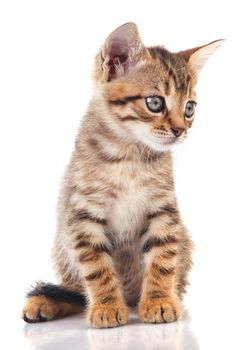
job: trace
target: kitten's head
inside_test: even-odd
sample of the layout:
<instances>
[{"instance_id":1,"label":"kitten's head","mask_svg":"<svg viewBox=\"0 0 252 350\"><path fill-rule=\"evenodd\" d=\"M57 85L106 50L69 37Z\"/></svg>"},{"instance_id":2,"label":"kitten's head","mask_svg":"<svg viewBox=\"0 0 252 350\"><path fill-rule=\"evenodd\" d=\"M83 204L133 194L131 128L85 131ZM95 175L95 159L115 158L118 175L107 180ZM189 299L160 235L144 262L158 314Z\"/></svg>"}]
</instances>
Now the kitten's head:
<instances>
[{"instance_id":1,"label":"kitten's head","mask_svg":"<svg viewBox=\"0 0 252 350\"><path fill-rule=\"evenodd\" d=\"M110 126L121 136L146 145L152 149L161 152L169 150L171 145L178 143L185 139L188 130L192 125L195 114L196 100L195 87L199 72L210 55L222 44L223 40L218 40L203 46L175 53L170 52L162 47L145 47L142 42L136 25L132 23L127 23L112 32L105 42L96 59L95 72L94 76L102 98L107 107L106 117Z\"/></svg>"}]
</instances>

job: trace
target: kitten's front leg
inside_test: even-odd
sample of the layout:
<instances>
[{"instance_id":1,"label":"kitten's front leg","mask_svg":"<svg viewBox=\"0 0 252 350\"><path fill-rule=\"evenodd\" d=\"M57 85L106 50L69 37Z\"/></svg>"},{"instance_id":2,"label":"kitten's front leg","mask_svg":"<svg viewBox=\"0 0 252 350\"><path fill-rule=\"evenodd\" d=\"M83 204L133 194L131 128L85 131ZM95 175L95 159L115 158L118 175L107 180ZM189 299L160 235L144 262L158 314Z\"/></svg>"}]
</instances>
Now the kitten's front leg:
<instances>
[{"instance_id":1,"label":"kitten's front leg","mask_svg":"<svg viewBox=\"0 0 252 350\"><path fill-rule=\"evenodd\" d=\"M84 211L79 211L70 220L72 234L74 238L72 239L74 251L79 268L83 275L85 287L89 301L89 305L87 314L87 318L90 325L97 328L112 327L125 324L128 318L128 310L123 299L122 290L118 279L115 272L110 254L110 244L104 232L104 227L105 221L90 215Z\"/></svg>"},{"instance_id":2,"label":"kitten's front leg","mask_svg":"<svg viewBox=\"0 0 252 350\"><path fill-rule=\"evenodd\" d=\"M166 322L171 322L177 320L181 315L181 307L176 284L176 280L179 266L178 265L180 250L184 235L186 229L180 221L179 214L175 208L167 206L154 213L149 215L150 222L149 227L142 238L142 251L144 255L145 266L145 270L140 301L138 305L138 314L140 319L145 322L157 323Z\"/></svg>"}]
</instances>

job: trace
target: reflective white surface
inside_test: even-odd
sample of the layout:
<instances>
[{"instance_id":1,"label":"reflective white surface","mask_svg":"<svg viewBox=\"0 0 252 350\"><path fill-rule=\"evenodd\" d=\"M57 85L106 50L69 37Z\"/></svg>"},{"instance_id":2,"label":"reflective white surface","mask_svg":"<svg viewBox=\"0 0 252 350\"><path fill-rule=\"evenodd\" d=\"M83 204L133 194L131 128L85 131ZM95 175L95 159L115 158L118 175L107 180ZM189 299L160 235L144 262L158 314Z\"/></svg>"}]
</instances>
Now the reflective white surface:
<instances>
[{"instance_id":1,"label":"reflective white surface","mask_svg":"<svg viewBox=\"0 0 252 350\"><path fill-rule=\"evenodd\" d=\"M193 333L190 329L190 322L186 320L170 324L144 324L138 321L134 311L130 316L130 322L126 326L108 329L91 329L86 326L86 322L82 315L71 317L65 319L37 324L26 324L23 329L24 334L32 348L38 350L61 349L84 350L82 349L99 350L114 350L143 349L156 350L160 349L179 350L195 350L199 349L197 341Z\"/></svg>"}]
</instances>

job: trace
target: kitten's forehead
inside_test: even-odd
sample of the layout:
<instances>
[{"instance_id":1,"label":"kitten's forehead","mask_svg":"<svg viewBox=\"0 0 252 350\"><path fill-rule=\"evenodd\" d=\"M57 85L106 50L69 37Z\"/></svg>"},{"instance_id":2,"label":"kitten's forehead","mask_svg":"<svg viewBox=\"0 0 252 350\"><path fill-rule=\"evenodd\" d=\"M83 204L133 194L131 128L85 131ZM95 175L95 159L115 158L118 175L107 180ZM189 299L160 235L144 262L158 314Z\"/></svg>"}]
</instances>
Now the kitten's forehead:
<instances>
[{"instance_id":1,"label":"kitten's forehead","mask_svg":"<svg viewBox=\"0 0 252 350\"><path fill-rule=\"evenodd\" d=\"M189 86L192 79L191 75L185 63L184 59L176 54L170 52L164 48L158 46L154 47L148 48L149 53L154 60L163 66L162 72L166 72L163 77L164 81L165 94L169 95L174 93L173 88L175 88L175 91L183 94L187 94Z\"/></svg>"}]
</instances>

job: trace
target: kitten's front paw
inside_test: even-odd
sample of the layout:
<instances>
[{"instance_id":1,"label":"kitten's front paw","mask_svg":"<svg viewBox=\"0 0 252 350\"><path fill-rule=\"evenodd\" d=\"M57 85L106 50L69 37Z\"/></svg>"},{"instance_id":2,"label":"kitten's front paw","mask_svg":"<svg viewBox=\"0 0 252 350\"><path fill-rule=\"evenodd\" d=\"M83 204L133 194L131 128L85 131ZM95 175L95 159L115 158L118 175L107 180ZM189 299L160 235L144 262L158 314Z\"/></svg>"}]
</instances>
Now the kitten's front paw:
<instances>
[{"instance_id":1,"label":"kitten's front paw","mask_svg":"<svg viewBox=\"0 0 252 350\"><path fill-rule=\"evenodd\" d=\"M115 327L126 324L128 319L128 310L125 304L121 302L122 303L110 304L95 304L91 305L88 311L87 318L90 325L95 328L102 328Z\"/></svg>"},{"instance_id":2,"label":"kitten's front paw","mask_svg":"<svg viewBox=\"0 0 252 350\"><path fill-rule=\"evenodd\" d=\"M176 299L170 298L161 298L156 300L141 300L138 305L138 315L140 320L146 322L150 323L154 323L173 322L179 319L181 315L181 308L180 303Z\"/></svg>"}]
</instances>

